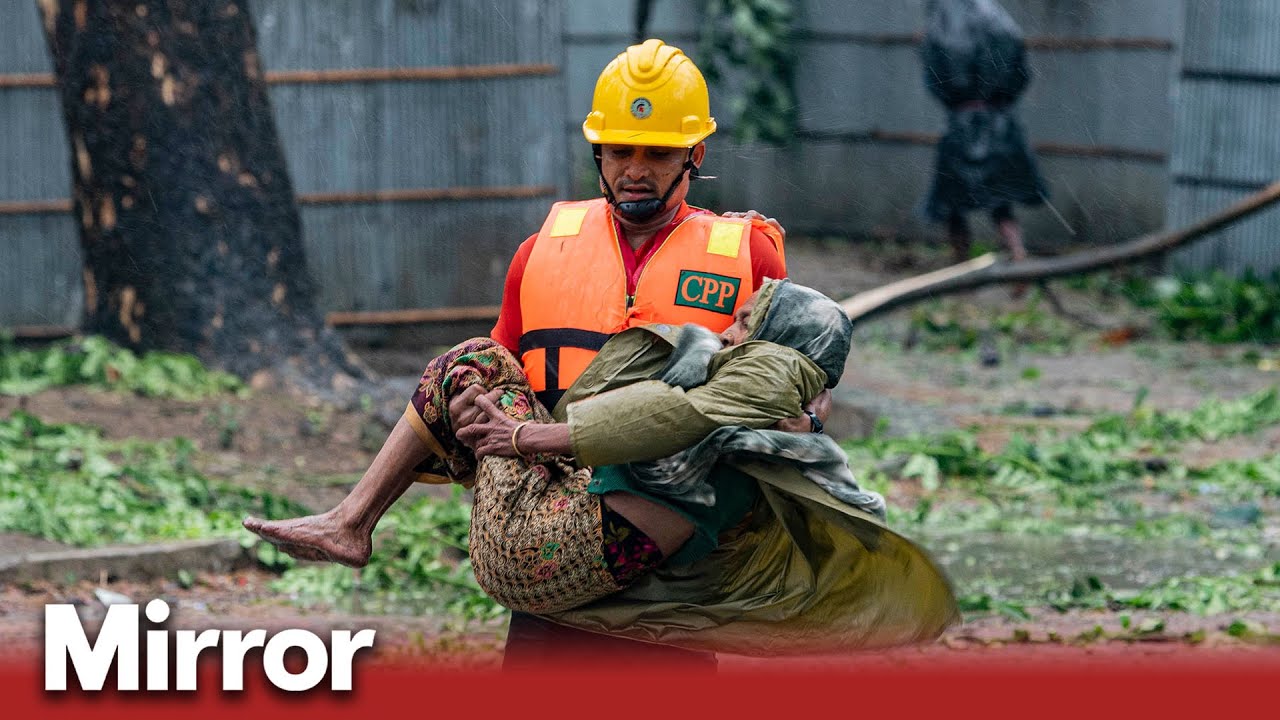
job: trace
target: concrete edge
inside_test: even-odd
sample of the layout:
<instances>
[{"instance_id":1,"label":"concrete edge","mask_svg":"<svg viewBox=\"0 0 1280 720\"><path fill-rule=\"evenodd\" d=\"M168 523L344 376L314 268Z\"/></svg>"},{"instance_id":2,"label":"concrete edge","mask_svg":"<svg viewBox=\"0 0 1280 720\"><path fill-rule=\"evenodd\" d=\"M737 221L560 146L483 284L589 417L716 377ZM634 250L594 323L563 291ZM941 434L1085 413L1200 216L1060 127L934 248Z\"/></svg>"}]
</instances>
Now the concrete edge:
<instances>
[{"instance_id":1,"label":"concrete edge","mask_svg":"<svg viewBox=\"0 0 1280 720\"><path fill-rule=\"evenodd\" d=\"M255 562L248 549L231 537L112 546L67 550L29 552L0 558L0 585L42 581L59 583L99 579L104 572L109 580L147 581L162 578L176 578L180 570L192 572L225 572L251 566Z\"/></svg>"}]
</instances>

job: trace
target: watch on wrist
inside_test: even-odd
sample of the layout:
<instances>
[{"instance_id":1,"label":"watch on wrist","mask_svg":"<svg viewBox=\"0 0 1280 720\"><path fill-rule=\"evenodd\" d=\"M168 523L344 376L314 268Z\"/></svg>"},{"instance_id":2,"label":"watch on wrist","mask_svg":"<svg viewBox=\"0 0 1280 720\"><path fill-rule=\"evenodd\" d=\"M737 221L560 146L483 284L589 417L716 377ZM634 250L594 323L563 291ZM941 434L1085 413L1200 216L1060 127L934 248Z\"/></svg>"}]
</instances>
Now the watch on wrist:
<instances>
[{"instance_id":1,"label":"watch on wrist","mask_svg":"<svg viewBox=\"0 0 1280 720\"><path fill-rule=\"evenodd\" d=\"M824 431L824 423L818 418L814 412L805 409L805 415L809 418L811 426L810 432L822 434Z\"/></svg>"}]
</instances>

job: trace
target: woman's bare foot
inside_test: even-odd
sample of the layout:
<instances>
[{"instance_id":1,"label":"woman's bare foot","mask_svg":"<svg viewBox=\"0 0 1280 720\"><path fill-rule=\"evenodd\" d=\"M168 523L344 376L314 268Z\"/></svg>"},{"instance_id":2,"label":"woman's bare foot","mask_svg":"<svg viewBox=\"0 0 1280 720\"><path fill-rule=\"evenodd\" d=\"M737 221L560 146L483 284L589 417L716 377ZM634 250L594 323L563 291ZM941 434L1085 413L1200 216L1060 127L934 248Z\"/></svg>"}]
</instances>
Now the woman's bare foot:
<instances>
[{"instance_id":1,"label":"woman's bare foot","mask_svg":"<svg viewBox=\"0 0 1280 720\"><path fill-rule=\"evenodd\" d=\"M322 514L284 520L269 521L249 516L242 523L245 528L258 535L292 557L303 560L323 560L357 568L367 565L371 552L371 535L344 523L332 511Z\"/></svg>"}]
</instances>

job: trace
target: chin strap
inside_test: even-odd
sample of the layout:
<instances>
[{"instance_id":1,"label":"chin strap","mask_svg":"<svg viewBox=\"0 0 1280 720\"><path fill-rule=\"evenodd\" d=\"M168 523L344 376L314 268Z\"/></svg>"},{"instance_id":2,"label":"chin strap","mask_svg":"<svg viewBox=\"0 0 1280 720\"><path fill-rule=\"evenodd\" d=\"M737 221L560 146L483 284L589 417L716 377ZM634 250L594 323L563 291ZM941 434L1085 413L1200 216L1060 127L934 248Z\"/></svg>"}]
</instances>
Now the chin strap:
<instances>
[{"instance_id":1,"label":"chin strap","mask_svg":"<svg viewBox=\"0 0 1280 720\"><path fill-rule=\"evenodd\" d=\"M615 207L622 216L631 221L641 223L656 217L665 207L668 201L678 185L684 178L685 174L697 168L692 159L694 148L688 148L688 153L680 174L673 182L661 198L636 201L618 202L613 192L603 174L602 163L602 151L600 145L593 145L593 155L601 182L605 190L605 196L609 204Z\"/></svg>"}]
</instances>

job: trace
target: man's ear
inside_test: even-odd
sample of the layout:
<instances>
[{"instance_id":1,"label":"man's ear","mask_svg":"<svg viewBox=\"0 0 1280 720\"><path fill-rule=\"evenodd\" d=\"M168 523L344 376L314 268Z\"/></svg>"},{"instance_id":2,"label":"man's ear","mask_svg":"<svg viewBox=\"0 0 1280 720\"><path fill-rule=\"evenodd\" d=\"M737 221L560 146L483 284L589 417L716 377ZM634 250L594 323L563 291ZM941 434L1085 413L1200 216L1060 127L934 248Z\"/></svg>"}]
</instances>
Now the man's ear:
<instances>
[{"instance_id":1,"label":"man's ear","mask_svg":"<svg viewBox=\"0 0 1280 720\"><path fill-rule=\"evenodd\" d=\"M705 157L706 151L706 146L705 142L701 142L693 148L692 161L696 167L700 167Z\"/></svg>"}]
</instances>

